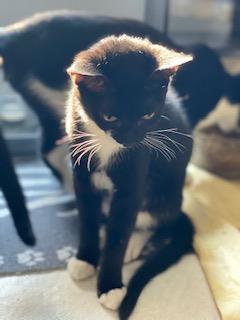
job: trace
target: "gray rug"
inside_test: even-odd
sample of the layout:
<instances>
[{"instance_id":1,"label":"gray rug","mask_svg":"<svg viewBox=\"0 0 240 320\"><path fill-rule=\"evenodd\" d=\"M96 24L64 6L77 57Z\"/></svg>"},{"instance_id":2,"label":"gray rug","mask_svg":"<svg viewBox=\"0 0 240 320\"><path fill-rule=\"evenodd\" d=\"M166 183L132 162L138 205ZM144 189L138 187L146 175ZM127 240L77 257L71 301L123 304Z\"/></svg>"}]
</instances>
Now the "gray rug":
<instances>
[{"instance_id":1,"label":"gray rug","mask_svg":"<svg viewBox=\"0 0 240 320\"><path fill-rule=\"evenodd\" d=\"M42 162L38 161L32 161L17 164L17 172L26 197L29 210L31 214L31 218L37 239L37 245L32 248L25 246L21 241L16 234L11 217L2 194L0 192L0 274L22 273L26 272L56 269L65 267L66 263L75 252L78 241L78 218L73 195L65 193L62 189L61 186Z\"/></svg>"}]
</instances>

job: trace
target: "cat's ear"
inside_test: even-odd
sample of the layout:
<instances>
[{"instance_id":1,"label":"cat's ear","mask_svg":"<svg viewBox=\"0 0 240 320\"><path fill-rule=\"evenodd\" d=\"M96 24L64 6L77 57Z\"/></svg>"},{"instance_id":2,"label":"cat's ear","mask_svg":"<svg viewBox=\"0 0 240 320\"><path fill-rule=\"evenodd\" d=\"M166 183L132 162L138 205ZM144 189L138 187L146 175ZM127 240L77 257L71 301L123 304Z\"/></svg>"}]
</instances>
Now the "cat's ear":
<instances>
[{"instance_id":1,"label":"cat's ear","mask_svg":"<svg viewBox=\"0 0 240 320\"><path fill-rule=\"evenodd\" d=\"M85 65L85 68L77 66L74 63L69 69L68 67L67 72L70 77L72 81L76 86L80 86L80 84L84 84L89 90L96 92L101 92L105 90L106 88L107 82L105 77L99 72L88 66L87 68Z\"/></svg>"},{"instance_id":2,"label":"cat's ear","mask_svg":"<svg viewBox=\"0 0 240 320\"><path fill-rule=\"evenodd\" d=\"M186 53L179 52L172 50L170 50L164 47L161 48L161 53L158 70L165 70L171 75L175 74L181 66L193 60L193 56L189 54L184 54Z\"/></svg>"}]
</instances>

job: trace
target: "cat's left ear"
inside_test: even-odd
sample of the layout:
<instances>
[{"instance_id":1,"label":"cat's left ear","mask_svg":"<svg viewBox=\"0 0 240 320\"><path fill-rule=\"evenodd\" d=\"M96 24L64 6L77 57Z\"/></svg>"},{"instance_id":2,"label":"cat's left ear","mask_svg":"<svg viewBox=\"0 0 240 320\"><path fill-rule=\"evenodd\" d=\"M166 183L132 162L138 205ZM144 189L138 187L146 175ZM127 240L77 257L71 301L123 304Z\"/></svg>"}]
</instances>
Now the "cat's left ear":
<instances>
[{"instance_id":1,"label":"cat's left ear","mask_svg":"<svg viewBox=\"0 0 240 320\"><path fill-rule=\"evenodd\" d=\"M159 65L158 70L163 71L165 70L171 75L175 74L181 66L193 60L193 56L192 55L179 52L172 50L167 49L169 48L162 47L160 51L161 52L159 56Z\"/></svg>"}]
</instances>

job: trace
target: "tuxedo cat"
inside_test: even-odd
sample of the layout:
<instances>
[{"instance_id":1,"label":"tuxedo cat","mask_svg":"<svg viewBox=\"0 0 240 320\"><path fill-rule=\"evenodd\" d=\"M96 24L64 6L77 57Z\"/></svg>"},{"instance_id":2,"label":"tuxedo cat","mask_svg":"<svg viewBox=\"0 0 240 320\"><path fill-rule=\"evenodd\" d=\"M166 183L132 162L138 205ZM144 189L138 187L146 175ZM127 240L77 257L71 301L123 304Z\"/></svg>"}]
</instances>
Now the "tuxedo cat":
<instances>
[{"instance_id":1,"label":"tuxedo cat","mask_svg":"<svg viewBox=\"0 0 240 320\"><path fill-rule=\"evenodd\" d=\"M185 171L191 155L192 145L189 123L173 87L172 78L179 68L192 60L192 56L181 53L153 43L146 39L123 35L104 38L86 50L79 53L68 71L72 81L66 112L66 130L69 137L75 189L80 220L80 241L77 256L69 261L68 269L75 280L84 279L94 274L99 266L97 286L97 290L100 303L106 307L114 310L120 306L120 319L127 319L135 304L138 296L146 283L154 276L164 271L192 249L193 228L189 219L181 210L182 192L185 176ZM129 246L134 239L133 228L144 231L142 236L144 240L138 253L145 261L130 282L128 292L122 281L122 266ZM105 244L101 253L99 246L99 233L101 216L105 216ZM139 258L137 253L132 259Z\"/></svg>"},{"instance_id":2,"label":"tuxedo cat","mask_svg":"<svg viewBox=\"0 0 240 320\"><path fill-rule=\"evenodd\" d=\"M65 71L76 53L86 48L101 38L110 34L118 35L125 33L131 35L149 38L154 43L164 44L179 51L190 52L194 54L194 60L181 68L174 79L173 85L177 91L189 118L192 127L213 109L223 95L229 96L234 86L239 87L237 80L226 73L216 53L206 46L195 46L191 48L183 48L175 44L167 37L157 30L141 22L128 19L120 19L77 12L67 11L40 13L39 14L6 27L0 28L0 54L3 58L3 67L6 79L36 113L42 128L42 152L45 162L49 165L53 172L64 184L67 190L71 190L72 182L66 159L67 152L64 145L56 145L56 141L62 138L64 134L62 123L64 116L64 103L68 86L68 79Z\"/></svg>"},{"instance_id":3,"label":"tuxedo cat","mask_svg":"<svg viewBox=\"0 0 240 320\"><path fill-rule=\"evenodd\" d=\"M26 245L35 245L35 240L28 215L28 212L25 203L23 194L16 175L14 169L11 159L10 155L3 137L1 131L0 132L0 173L0 188L4 195L10 211L12 215L16 229L20 237Z\"/></svg>"}]
</instances>

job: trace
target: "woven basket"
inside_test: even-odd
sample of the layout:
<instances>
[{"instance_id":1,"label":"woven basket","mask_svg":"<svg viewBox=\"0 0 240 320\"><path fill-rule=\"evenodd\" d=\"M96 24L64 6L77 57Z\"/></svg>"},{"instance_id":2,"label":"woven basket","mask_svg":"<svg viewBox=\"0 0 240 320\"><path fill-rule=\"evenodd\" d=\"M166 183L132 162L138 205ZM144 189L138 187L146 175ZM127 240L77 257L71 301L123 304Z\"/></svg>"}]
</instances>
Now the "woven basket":
<instances>
[{"instance_id":1,"label":"woven basket","mask_svg":"<svg viewBox=\"0 0 240 320\"><path fill-rule=\"evenodd\" d=\"M223 177L230 179L240 179L240 133L236 133L226 134L221 131L218 127L211 127L207 128L200 128L196 130L194 140L194 148L192 162L197 165L205 169Z\"/></svg>"}]
</instances>

